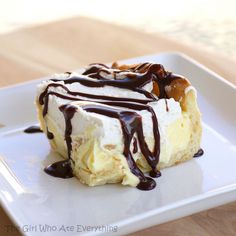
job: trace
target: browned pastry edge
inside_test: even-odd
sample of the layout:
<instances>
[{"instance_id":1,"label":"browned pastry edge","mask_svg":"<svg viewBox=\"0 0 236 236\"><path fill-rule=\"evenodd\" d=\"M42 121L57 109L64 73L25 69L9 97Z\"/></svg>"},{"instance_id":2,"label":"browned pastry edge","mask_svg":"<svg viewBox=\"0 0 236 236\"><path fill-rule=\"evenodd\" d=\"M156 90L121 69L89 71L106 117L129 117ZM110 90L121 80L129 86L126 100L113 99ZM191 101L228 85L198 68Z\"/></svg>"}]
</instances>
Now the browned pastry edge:
<instances>
[{"instance_id":1,"label":"browned pastry edge","mask_svg":"<svg viewBox=\"0 0 236 236\"><path fill-rule=\"evenodd\" d=\"M165 91L169 99L170 98L174 98L176 102L177 101L180 102L181 107L185 112L186 108L186 98L185 89L190 86L191 86L190 82L185 78L181 76L181 78L179 75L179 78L175 80L173 80L167 87L166 85ZM124 70L131 70L135 68L137 68L143 64L144 63L132 64L122 64L120 65L116 62L114 62L111 67L111 68L115 69ZM160 94L159 86L157 85L159 84L154 81L153 84L153 89L152 91L158 98ZM147 63L147 64L140 68L137 72L139 73L143 73L149 68L150 64L151 63Z\"/></svg>"}]
</instances>

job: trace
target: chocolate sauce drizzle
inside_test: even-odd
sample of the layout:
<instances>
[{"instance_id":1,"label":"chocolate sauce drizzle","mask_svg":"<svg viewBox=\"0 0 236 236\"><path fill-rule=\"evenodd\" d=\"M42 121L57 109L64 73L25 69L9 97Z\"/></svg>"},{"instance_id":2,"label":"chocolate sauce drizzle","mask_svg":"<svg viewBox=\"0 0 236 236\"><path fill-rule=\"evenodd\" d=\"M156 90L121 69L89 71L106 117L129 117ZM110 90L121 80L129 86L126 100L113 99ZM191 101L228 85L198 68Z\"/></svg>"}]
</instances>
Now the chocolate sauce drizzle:
<instances>
[{"instance_id":1,"label":"chocolate sauce drizzle","mask_svg":"<svg viewBox=\"0 0 236 236\"><path fill-rule=\"evenodd\" d=\"M133 146L133 154L137 153L138 151L138 146L136 137L134 137Z\"/></svg>"},{"instance_id":2,"label":"chocolate sauce drizzle","mask_svg":"<svg viewBox=\"0 0 236 236\"><path fill-rule=\"evenodd\" d=\"M73 172L71 166L70 160L69 159L67 160L56 162L50 165L44 169L45 172L50 175L55 177L62 178L72 178L73 176Z\"/></svg>"},{"instance_id":3,"label":"chocolate sauce drizzle","mask_svg":"<svg viewBox=\"0 0 236 236\"><path fill-rule=\"evenodd\" d=\"M80 76L76 76L72 75L63 80L51 79L55 83L50 83L39 97L39 102L43 106L43 116L47 115L48 109L49 96L54 96L71 101L89 101L96 102L96 104L84 105L80 107L86 111L108 116L119 120L122 129L124 141L124 148L123 153L126 158L127 162L132 173L141 180L137 187L142 190L150 190L156 187L156 183L152 178L146 177L136 164L130 150L132 140L134 139L134 148L133 153L137 152L137 141L144 157L151 168L150 176L154 177L158 177L162 174L157 170L157 165L159 161L160 149L160 136L158 126L158 121L155 113L149 103L159 99L151 93L142 88L149 82L155 82L159 85L160 94L159 98L168 98L165 90L165 86L170 84L174 79L182 78L164 70L163 66L159 64L143 63L125 70L114 69L102 64L91 64L89 68ZM63 114L65 119L65 139L67 146L68 156L68 160L55 163L44 169L46 173L58 177L67 178L73 176L71 165L72 138L71 140L72 126L71 121L77 109L73 104L68 103L59 108ZM62 81L66 84L79 83L88 87L97 87L112 86L137 92L145 95L146 99L139 99L120 97L103 96L99 95L72 91L62 84L56 82ZM147 110L151 115L153 124L154 146L152 151L148 148L143 132L143 123L142 118L136 111ZM49 88L61 87L66 94L55 92ZM104 74L111 76L112 80L105 76ZM134 136L136 133L137 139Z\"/></svg>"},{"instance_id":4,"label":"chocolate sauce drizzle","mask_svg":"<svg viewBox=\"0 0 236 236\"><path fill-rule=\"evenodd\" d=\"M195 158L198 157L202 156L204 154L204 150L201 148L196 152L198 153L195 153L193 157Z\"/></svg>"},{"instance_id":5,"label":"chocolate sauce drizzle","mask_svg":"<svg viewBox=\"0 0 236 236\"><path fill-rule=\"evenodd\" d=\"M166 110L166 112L169 112L169 109L167 99L165 97Z\"/></svg>"},{"instance_id":6,"label":"chocolate sauce drizzle","mask_svg":"<svg viewBox=\"0 0 236 236\"><path fill-rule=\"evenodd\" d=\"M33 126L31 126L25 129L24 132L29 134L32 133L40 133L44 132L40 129L40 127L35 125ZM53 133L51 133L47 128L47 135L48 139L53 139L54 137Z\"/></svg>"},{"instance_id":7,"label":"chocolate sauce drizzle","mask_svg":"<svg viewBox=\"0 0 236 236\"><path fill-rule=\"evenodd\" d=\"M54 137L53 133L48 130L48 127L47 129L47 138L49 139L53 139Z\"/></svg>"},{"instance_id":8,"label":"chocolate sauce drizzle","mask_svg":"<svg viewBox=\"0 0 236 236\"><path fill-rule=\"evenodd\" d=\"M42 133L43 132L40 128L39 126L34 125L32 126L31 126L25 129L24 132L27 133Z\"/></svg>"}]
</instances>

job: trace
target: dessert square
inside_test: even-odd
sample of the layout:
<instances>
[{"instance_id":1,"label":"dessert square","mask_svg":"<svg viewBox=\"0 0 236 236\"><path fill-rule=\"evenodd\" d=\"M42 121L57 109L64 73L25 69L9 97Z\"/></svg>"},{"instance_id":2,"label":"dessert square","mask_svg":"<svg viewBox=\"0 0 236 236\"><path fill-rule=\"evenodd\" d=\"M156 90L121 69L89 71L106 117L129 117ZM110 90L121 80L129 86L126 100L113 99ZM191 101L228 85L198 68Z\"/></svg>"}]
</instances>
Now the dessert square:
<instances>
[{"instance_id":1,"label":"dessert square","mask_svg":"<svg viewBox=\"0 0 236 236\"><path fill-rule=\"evenodd\" d=\"M200 149L202 129L201 124L201 118L196 99L196 91L187 79L166 70L162 65L154 63L144 63L132 65L120 65L113 63L110 67L103 64L97 63L90 65L80 74L70 72L55 75L50 79L41 83L38 88L36 102L39 120L41 128L48 138L52 149L59 153L65 160L53 164L45 169L46 173L58 177L67 178L75 176L83 183L92 186L101 185L109 183L118 183L136 187L142 190L152 190L156 185L154 178L161 176L160 170L191 159Z\"/></svg>"}]
</instances>

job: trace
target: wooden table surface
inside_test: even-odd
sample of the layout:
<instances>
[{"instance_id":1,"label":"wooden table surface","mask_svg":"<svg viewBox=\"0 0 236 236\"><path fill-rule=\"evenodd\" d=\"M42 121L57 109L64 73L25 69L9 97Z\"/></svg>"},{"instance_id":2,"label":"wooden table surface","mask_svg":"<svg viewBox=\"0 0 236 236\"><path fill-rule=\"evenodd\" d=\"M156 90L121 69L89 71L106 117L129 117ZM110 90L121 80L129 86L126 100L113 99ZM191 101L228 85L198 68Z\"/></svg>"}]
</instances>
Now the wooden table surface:
<instances>
[{"instance_id":1,"label":"wooden table surface","mask_svg":"<svg viewBox=\"0 0 236 236\"><path fill-rule=\"evenodd\" d=\"M236 63L220 55L210 53L202 49L182 45L177 39L174 42L159 35L153 35L140 32L127 28L115 26L110 24L86 18L79 17L22 30L8 34L0 35L0 86L4 86L38 78L52 73L72 70L92 62L109 62L139 56L167 51L180 51L194 58L236 85ZM180 219L134 233L135 236L142 235L179 236L188 235L206 236L211 235L217 236L221 235L230 236L236 235L236 202L228 204ZM0 206L0 235L21 235L17 230L12 230L8 234L5 227L9 225L14 225Z\"/></svg>"}]
</instances>

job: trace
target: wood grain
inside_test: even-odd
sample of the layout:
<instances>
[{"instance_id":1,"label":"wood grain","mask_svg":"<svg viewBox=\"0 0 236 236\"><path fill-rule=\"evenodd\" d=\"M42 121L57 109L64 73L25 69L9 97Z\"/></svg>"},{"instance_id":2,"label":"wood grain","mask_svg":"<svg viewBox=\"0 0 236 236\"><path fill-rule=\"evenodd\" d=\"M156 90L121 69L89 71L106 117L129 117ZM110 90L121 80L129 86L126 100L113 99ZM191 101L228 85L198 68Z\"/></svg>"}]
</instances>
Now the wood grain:
<instances>
[{"instance_id":1,"label":"wood grain","mask_svg":"<svg viewBox=\"0 0 236 236\"><path fill-rule=\"evenodd\" d=\"M185 53L204 64L232 82L236 82L236 71L234 68L235 63L229 59L219 55L215 55L207 51L188 47L179 43L176 41L172 41L163 37L139 32L125 27L120 27L86 18L74 18L69 20L53 23L23 30L0 37L0 86L12 84L23 81L30 80L39 76L47 75L51 73L74 69L95 61L107 62L149 54L167 51L180 51Z\"/></svg>"},{"instance_id":2,"label":"wood grain","mask_svg":"<svg viewBox=\"0 0 236 236\"><path fill-rule=\"evenodd\" d=\"M222 206L190 216L177 220L170 222L144 230L134 234L130 234L130 236L138 236L147 235L152 236L161 235L168 236L181 236L185 235L202 236L236 236L236 206L235 202L233 203Z\"/></svg>"},{"instance_id":3,"label":"wood grain","mask_svg":"<svg viewBox=\"0 0 236 236\"><path fill-rule=\"evenodd\" d=\"M180 51L196 59L228 80L236 84L236 77L235 62L220 55L210 53L204 49L189 47L178 42L167 39L159 35L153 35L140 32L124 27L120 27L90 19L80 17L22 30L9 34L0 36L0 86L4 86L33 79L42 76L57 72L72 70L92 62L107 62L139 56L167 51ZM236 235L236 201L229 204L196 214L171 222L157 226L132 234L133 236L144 235L153 235L176 236L190 235L205 236ZM6 229L6 225L14 225L5 213L0 207L0 235L7 235ZM20 235L20 233L13 227L9 235Z\"/></svg>"}]
</instances>

